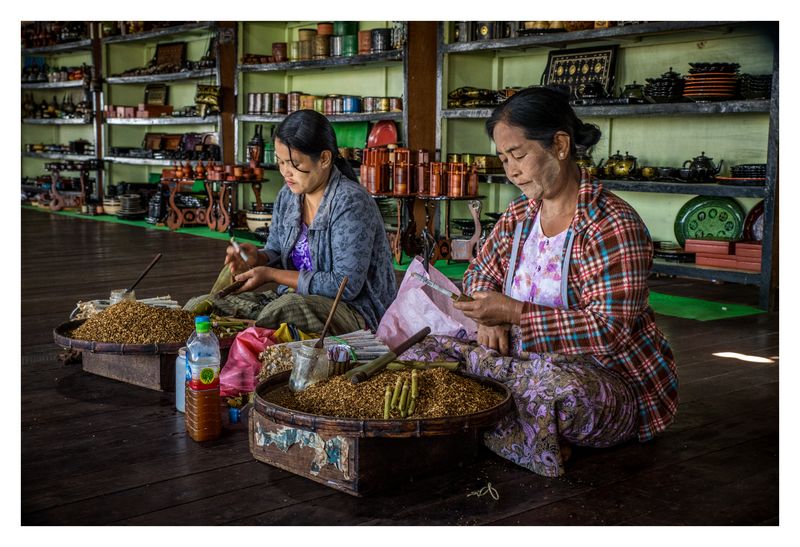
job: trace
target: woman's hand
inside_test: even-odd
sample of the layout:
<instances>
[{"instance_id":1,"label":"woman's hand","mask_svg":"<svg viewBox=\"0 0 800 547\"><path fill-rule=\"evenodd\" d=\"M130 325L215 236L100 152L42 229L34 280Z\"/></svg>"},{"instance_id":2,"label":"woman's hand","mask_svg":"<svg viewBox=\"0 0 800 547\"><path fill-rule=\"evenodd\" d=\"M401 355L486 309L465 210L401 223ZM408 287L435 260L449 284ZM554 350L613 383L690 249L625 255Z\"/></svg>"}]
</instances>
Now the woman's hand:
<instances>
[{"instance_id":1,"label":"woman's hand","mask_svg":"<svg viewBox=\"0 0 800 547\"><path fill-rule=\"evenodd\" d=\"M261 286L272 281L273 281L273 268L265 266L260 266L248 270L235 276L233 281L245 281L245 283L235 294L252 291Z\"/></svg>"},{"instance_id":2,"label":"woman's hand","mask_svg":"<svg viewBox=\"0 0 800 547\"><path fill-rule=\"evenodd\" d=\"M506 324L492 327L482 325L478 325L477 338L478 343L482 345L498 351L502 356L508 356L510 348L510 325Z\"/></svg>"},{"instance_id":3,"label":"woman's hand","mask_svg":"<svg viewBox=\"0 0 800 547\"><path fill-rule=\"evenodd\" d=\"M473 301L454 302L454 307L462 312L468 317L485 326L495 326L505 324L519 324L524 303L496 291L488 291L484 292L477 292L472 294Z\"/></svg>"},{"instance_id":4,"label":"woman's hand","mask_svg":"<svg viewBox=\"0 0 800 547\"><path fill-rule=\"evenodd\" d=\"M233 245L228 245L226 252L225 264L229 266L231 273L235 276L246 271L251 268L258 266L259 259L258 248L254 245L250 243L239 243L239 247L247 257L247 262L243 261L239 252L237 252Z\"/></svg>"}]
</instances>

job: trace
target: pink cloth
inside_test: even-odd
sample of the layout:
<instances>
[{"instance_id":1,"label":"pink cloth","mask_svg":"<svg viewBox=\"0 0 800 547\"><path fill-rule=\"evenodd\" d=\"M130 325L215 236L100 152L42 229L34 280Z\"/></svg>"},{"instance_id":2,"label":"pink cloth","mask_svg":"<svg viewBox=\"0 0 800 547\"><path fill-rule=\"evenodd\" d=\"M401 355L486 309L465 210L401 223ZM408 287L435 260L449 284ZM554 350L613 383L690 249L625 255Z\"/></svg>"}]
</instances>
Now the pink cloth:
<instances>
[{"instance_id":1,"label":"pink cloth","mask_svg":"<svg viewBox=\"0 0 800 547\"><path fill-rule=\"evenodd\" d=\"M242 393L250 393L254 391L256 386L256 378L261 369L262 364L258 356L266 347L276 344L271 336L275 330L258 327L250 327L238 333L229 351L228 357L220 373L220 396L235 397Z\"/></svg>"}]
</instances>

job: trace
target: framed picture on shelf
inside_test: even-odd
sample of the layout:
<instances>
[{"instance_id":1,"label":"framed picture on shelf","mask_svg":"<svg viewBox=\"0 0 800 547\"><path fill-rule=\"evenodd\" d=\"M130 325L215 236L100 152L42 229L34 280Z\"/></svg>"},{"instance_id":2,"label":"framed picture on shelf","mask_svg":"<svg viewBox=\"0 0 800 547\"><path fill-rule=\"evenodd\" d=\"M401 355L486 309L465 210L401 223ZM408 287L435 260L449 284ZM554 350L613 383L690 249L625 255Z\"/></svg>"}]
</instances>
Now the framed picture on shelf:
<instances>
[{"instance_id":1,"label":"framed picture on shelf","mask_svg":"<svg viewBox=\"0 0 800 547\"><path fill-rule=\"evenodd\" d=\"M186 50L187 46L186 42L176 42L172 43L158 44L156 47L155 59L158 66L165 65L177 65L182 66L186 59Z\"/></svg>"},{"instance_id":2,"label":"framed picture on shelf","mask_svg":"<svg viewBox=\"0 0 800 547\"><path fill-rule=\"evenodd\" d=\"M614 81L617 52L617 45L610 45L605 47L565 50L555 50L550 52L545 70L542 76L542 84L547 85L569 86L572 98L579 98L590 83L594 88L599 84L606 96L611 96Z\"/></svg>"},{"instance_id":3,"label":"framed picture on shelf","mask_svg":"<svg viewBox=\"0 0 800 547\"><path fill-rule=\"evenodd\" d=\"M164 106L168 104L168 86L164 84L148 84L145 89L144 100L144 104L150 106Z\"/></svg>"}]
</instances>

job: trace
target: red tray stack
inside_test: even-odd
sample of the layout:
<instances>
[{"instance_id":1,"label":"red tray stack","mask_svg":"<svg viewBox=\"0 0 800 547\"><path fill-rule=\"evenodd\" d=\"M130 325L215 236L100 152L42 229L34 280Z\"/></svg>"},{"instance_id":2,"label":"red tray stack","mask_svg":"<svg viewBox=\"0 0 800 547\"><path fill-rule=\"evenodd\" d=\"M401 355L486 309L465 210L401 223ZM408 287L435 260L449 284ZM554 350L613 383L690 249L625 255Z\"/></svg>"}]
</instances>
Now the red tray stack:
<instances>
[{"instance_id":1,"label":"red tray stack","mask_svg":"<svg viewBox=\"0 0 800 547\"><path fill-rule=\"evenodd\" d=\"M737 268L757 272L761 272L762 246L760 242L737 242L735 246L735 254L737 262Z\"/></svg>"},{"instance_id":2,"label":"red tray stack","mask_svg":"<svg viewBox=\"0 0 800 547\"><path fill-rule=\"evenodd\" d=\"M757 272L761 270L761 244L749 242L736 242L687 239L684 248L685 252L695 253L695 261L696 265L720 268L739 269Z\"/></svg>"}]
</instances>

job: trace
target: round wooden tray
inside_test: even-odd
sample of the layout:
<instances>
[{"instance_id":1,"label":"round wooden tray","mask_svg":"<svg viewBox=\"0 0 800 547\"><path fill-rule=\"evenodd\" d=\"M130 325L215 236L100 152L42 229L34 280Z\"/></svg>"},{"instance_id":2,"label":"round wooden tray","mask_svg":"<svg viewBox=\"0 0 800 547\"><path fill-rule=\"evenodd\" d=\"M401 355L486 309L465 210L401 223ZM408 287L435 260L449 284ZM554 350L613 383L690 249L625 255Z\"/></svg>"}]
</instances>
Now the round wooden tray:
<instances>
[{"instance_id":1,"label":"round wooden tray","mask_svg":"<svg viewBox=\"0 0 800 547\"><path fill-rule=\"evenodd\" d=\"M252 411L260 414L282 425L301 428L323 434L365 437L383 437L398 438L451 435L463 433L469 430L483 428L493 425L512 411L514 404L511 393L506 386L494 380L461 372L456 373L490 387L503 394L504 398L499 404L479 412L466 415L430 418L392 420L341 418L311 414L285 408L265 400L264 396L271 391L287 385L291 371L285 371L272 376L258 385L255 394Z\"/></svg>"},{"instance_id":2,"label":"round wooden tray","mask_svg":"<svg viewBox=\"0 0 800 547\"><path fill-rule=\"evenodd\" d=\"M54 342L61 347L80 350L86 350L97 353L104 353L129 355L177 354L180 348L184 346L185 342L153 344L124 344L90 341L71 338L67 335L83 323L85 319L64 322L53 330ZM225 349L231 347L235 336L220 338L220 349Z\"/></svg>"}]
</instances>

